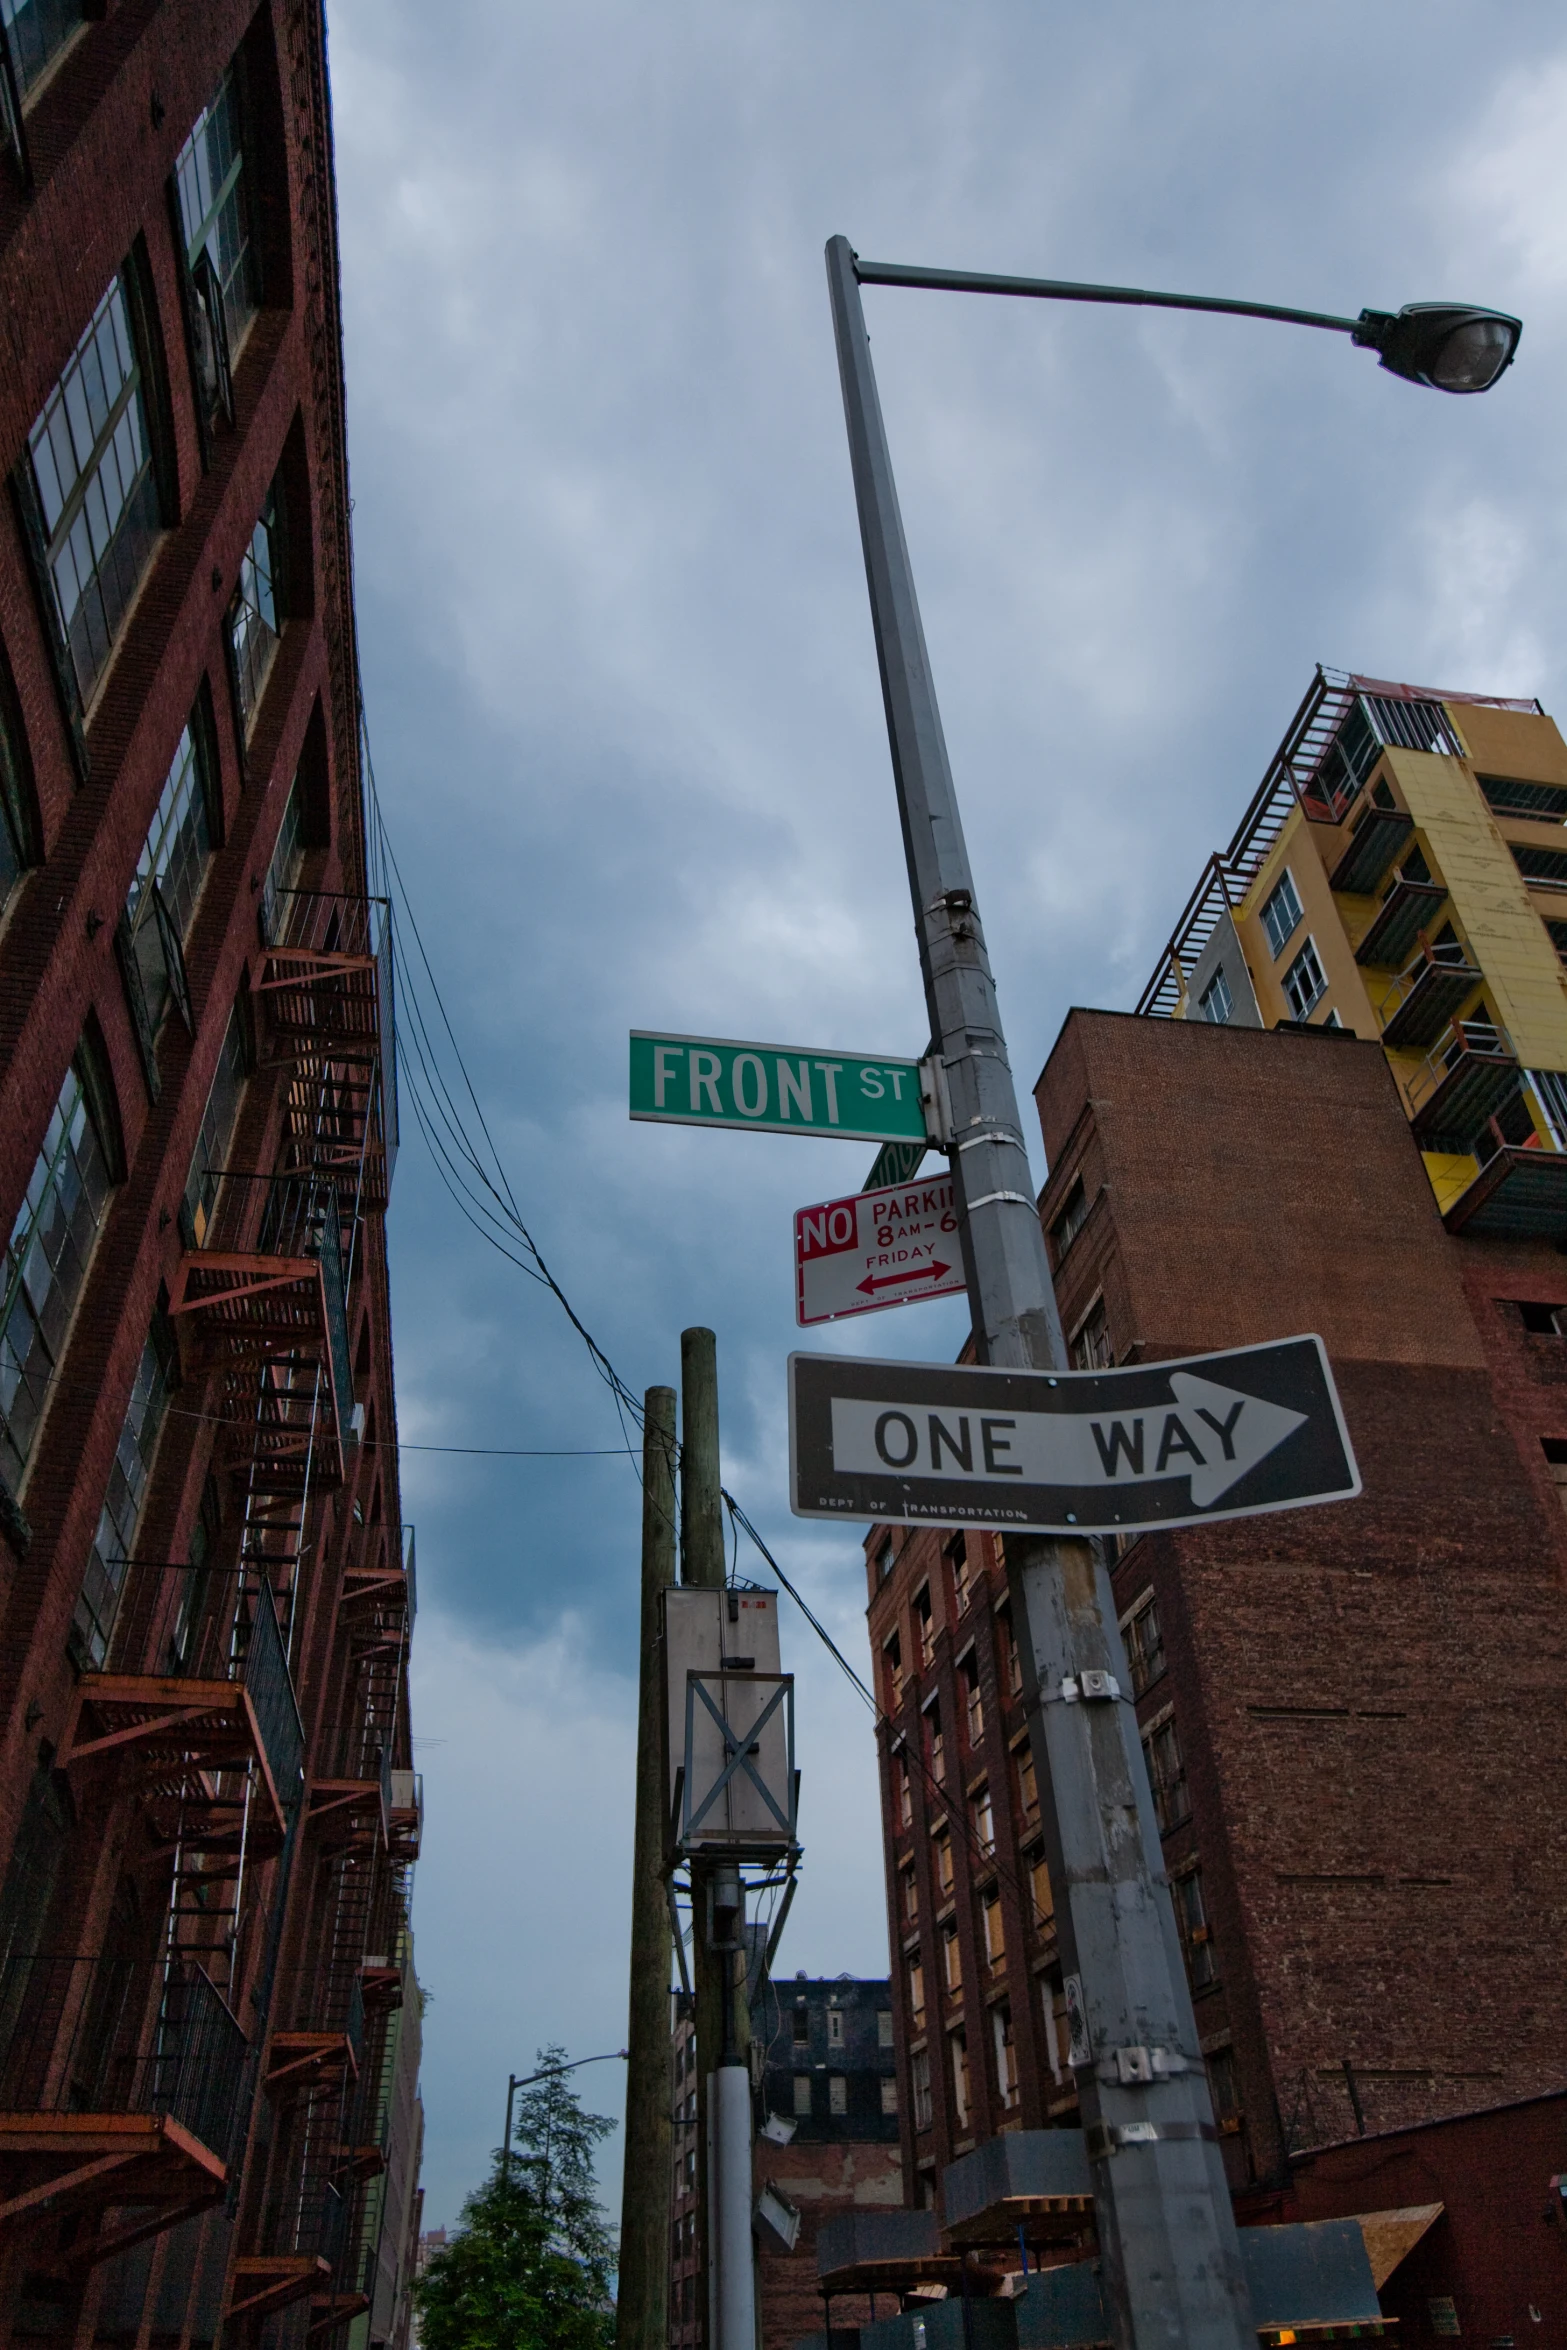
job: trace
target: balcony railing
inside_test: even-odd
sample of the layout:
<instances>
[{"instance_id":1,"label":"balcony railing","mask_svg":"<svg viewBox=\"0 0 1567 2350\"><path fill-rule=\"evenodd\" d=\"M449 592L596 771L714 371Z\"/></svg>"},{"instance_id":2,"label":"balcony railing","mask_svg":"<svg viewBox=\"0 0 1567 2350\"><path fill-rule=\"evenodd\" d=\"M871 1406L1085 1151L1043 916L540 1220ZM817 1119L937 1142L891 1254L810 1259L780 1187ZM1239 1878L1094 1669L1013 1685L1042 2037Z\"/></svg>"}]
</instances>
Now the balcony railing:
<instances>
[{"instance_id":1,"label":"balcony railing","mask_svg":"<svg viewBox=\"0 0 1567 2350\"><path fill-rule=\"evenodd\" d=\"M1406 1084L1412 1125L1423 1150L1460 1154L1470 1152L1489 1121L1518 1089L1519 1063L1509 1034L1499 1023L1476 1019L1453 1022Z\"/></svg>"},{"instance_id":2,"label":"balcony railing","mask_svg":"<svg viewBox=\"0 0 1567 2350\"><path fill-rule=\"evenodd\" d=\"M272 1051L294 1069L287 1099L293 1164L329 1170L350 1208L385 1208L398 1142L392 930L387 900L295 891L268 893L259 915L266 964L255 991L267 1003Z\"/></svg>"},{"instance_id":3,"label":"balcony railing","mask_svg":"<svg viewBox=\"0 0 1567 2350\"><path fill-rule=\"evenodd\" d=\"M164 2114L182 2126L225 2165L232 2159L247 2047L242 2029L202 1969L142 1959L16 1954L0 1965L0 2109L9 2114Z\"/></svg>"},{"instance_id":4,"label":"balcony railing","mask_svg":"<svg viewBox=\"0 0 1567 2350\"><path fill-rule=\"evenodd\" d=\"M304 1735L273 1595L264 1578L132 1561L128 1604L122 1606L105 1670L81 1674L73 1723L61 1759L67 1766L111 1750L122 1765L138 1770L182 1806L181 1840L194 1849L202 1842L197 1816L206 1810L222 1845L227 1804L210 1790L191 1812L184 1783L189 1776L261 1764L262 1795L273 1816L268 1828L254 1822L252 1833L276 1844L285 1835L303 1794ZM161 1588L149 1607L138 1603L138 1585L157 1576ZM211 1580L217 1596L206 1600L190 1586Z\"/></svg>"},{"instance_id":5,"label":"balcony railing","mask_svg":"<svg viewBox=\"0 0 1567 2350\"><path fill-rule=\"evenodd\" d=\"M287 1445L311 1438L318 1404L329 1406L336 1476L341 1474L341 1446L354 1410L338 1195L330 1178L322 1173L266 1175L224 1170L218 1178L208 1215L186 1213L186 1248L177 1273L170 1315L183 1318L201 1369L233 1365L222 1396L228 1418L255 1418L259 1440L270 1410ZM255 1370L258 1355L269 1368L258 1399Z\"/></svg>"},{"instance_id":6,"label":"balcony railing","mask_svg":"<svg viewBox=\"0 0 1567 2350\"><path fill-rule=\"evenodd\" d=\"M1474 1238L1537 1239L1567 1244L1567 1073L1528 1070L1475 1137L1472 1152L1479 1162L1479 1174L1444 1214L1448 1230Z\"/></svg>"},{"instance_id":7,"label":"balcony railing","mask_svg":"<svg viewBox=\"0 0 1567 2350\"><path fill-rule=\"evenodd\" d=\"M1390 1048L1430 1047L1481 983L1483 975L1457 940L1432 946L1422 938L1416 959L1394 981L1376 1007L1383 1026L1383 1043Z\"/></svg>"}]
</instances>

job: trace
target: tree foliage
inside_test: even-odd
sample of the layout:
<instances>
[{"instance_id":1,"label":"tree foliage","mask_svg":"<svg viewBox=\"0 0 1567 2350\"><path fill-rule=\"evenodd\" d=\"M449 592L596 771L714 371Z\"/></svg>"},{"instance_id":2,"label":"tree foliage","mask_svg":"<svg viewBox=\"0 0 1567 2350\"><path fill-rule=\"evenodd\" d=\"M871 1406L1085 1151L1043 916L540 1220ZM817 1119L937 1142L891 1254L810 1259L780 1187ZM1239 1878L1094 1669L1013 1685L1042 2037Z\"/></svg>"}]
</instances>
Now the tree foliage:
<instances>
[{"instance_id":1,"label":"tree foliage","mask_svg":"<svg viewBox=\"0 0 1567 2350\"><path fill-rule=\"evenodd\" d=\"M585 2112L565 2078L557 2071L518 2098L510 2149L496 2149L489 2179L467 2199L453 2240L430 2261L416 2288L422 2350L610 2350L614 2327L611 2289L615 2243L595 2196L592 2164L594 2147L614 2126L611 2120ZM537 2056L540 2068L564 2064L564 2051L553 2046Z\"/></svg>"}]
</instances>

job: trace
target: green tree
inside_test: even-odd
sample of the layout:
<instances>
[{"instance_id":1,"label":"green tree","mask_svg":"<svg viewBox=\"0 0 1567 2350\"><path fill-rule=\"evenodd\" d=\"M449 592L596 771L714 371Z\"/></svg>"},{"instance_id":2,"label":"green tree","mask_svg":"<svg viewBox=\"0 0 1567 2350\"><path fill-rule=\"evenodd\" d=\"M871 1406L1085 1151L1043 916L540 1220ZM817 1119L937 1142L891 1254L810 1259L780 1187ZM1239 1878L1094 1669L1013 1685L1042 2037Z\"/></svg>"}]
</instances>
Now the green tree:
<instances>
[{"instance_id":1,"label":"green tree","mask_svg":"<svg viewBox=\"0 0 1567 2350\"><path fill-rule=\"evenodd\" d=\"M614 2127L612 2120L586 2113L562 2074L556 2071L518 2099L511 2149L496 2149L490 2176L467 2200L451 2243L433 2258L415 2287L423 2350L610 2350L613 2338L612 2278L615 2246L594 2192L592 2149ZM540 2068L564 2064L564 2051L554 2046L538 2053Z\"/></svg>"}]
</instances>

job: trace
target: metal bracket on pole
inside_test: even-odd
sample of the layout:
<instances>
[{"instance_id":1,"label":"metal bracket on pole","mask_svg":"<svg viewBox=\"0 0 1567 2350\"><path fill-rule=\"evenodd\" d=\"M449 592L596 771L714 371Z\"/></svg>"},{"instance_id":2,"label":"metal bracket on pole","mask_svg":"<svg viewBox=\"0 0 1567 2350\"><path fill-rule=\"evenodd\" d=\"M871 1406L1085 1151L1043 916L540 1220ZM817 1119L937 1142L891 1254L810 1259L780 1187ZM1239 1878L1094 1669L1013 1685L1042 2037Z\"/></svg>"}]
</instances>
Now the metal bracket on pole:
<instances>
[{"instance_id":1,"label":"metal bracket on pole","mask_svg":"<svg viewBox=\"0 0 1567 2350\"><path fill-rule=\"evenodd\" d=\"M951 1147L953 1133L952 1109L945 1065L939 1052L934 1052L918 1063L921 1104L924 1112L927 1136L932 1144L944 1150Z\"/></svg>"},{"instance_id":2,"label":"metal bracket on pole","mask_svg":"<svg viewBox=\"0 0 1567 2350\"><path fill-rule=\"evenodd\" d=\"M1168 2142L1185 2141L1218 2142L1219 2133L1213 2124L1188 2122L1160 2125L1138 2121L1122 2124L1093 2123L1084 2132L1085 2153L1090 2163L1104 2160L1122 2149Z\"/></svg>"},{"instance_id":3,"label":"metal bracket on pole","mask_svg":"<svg viewBox=\"0 0 1567 2350\"><path fill-rule=\"evenodd\" d=\"M666 1878L665 1885L674 1951L683 1993L690 1999L692 1987L685 1956L684 1939L680 1923L673 1882Z\"/></svg>"},{"instance_id":4,"label":"metal bracket on pole","mask_svg":"<svg viewBox=\"0 0 1567 2350\"><path fill-rule=\"evenodd\" d=\"M1122 2085L1151 2084L1182 2074L1205 2070L1200 2060L1194 2060L1176 2051L1157 2046L1125 2045L1109 2050L1101 2059L1096 2069L1101 2080Z\"/></svg>"},{"instance_id":5,"label":"metal bracket on pole","mask_svg":"<svg viewBox=\"0 0 1567 2350\"><path fill-rule=\"evenodd\" d=\"M1116 1677L1106 1670L1086 1669L1075 1676L1064 1676L1057 1687L1040 1690L1040 1704L1057 1703L1066 1704L1119 1701L1124 1696Z\"/></svg>"}]
</instances>

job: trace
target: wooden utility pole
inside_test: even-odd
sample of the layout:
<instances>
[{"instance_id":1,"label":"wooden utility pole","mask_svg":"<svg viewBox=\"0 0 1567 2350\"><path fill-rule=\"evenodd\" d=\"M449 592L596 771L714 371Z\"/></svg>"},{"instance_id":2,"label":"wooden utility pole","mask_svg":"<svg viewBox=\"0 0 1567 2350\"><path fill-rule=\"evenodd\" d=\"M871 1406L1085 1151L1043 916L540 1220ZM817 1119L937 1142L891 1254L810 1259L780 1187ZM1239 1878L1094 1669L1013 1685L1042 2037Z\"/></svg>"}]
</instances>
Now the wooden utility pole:
<instances>
[{"instance_id":1,"label":"wooden utility pole","mask_svg":"<svg viewBox=\"0 0 1567 2350\"><path fill-rule=\"evenodd\" d=\"M663 1738L661 1593L675 1581L675 1391L663 1386L645 1391L639 1695L630 1963L627 2088L616 2332L617 2350L662 2350L668 2339L670 2274L671 2096L669 1989L671 1942L664 1872L664 1821L667 1808L668 1770Z\"/></svg>"},{"instance_id":2,"label":"wooden utility pole","mask_svg":"<svg viewBox=\"0 0 1567 2350\"><path fill-rule=\"evenodd\" d=\"M719 1424L715 1334L699 1326L682 1332L681 1407L681 1582L721 1590L726 1579L719 1451ZM725 1959L710 1948L710 1865L693 1858L689 1864L692 1922L691 1969L695 2008L697 2116L696 2138L697 2168L696 2220L699 2278L711 2287L716 2254L711 2228L709 2084L722 2054ZM714 2319L710 2288L699 2301L699 2320L712 2350Z\"/></svg>"}]
</instances>

